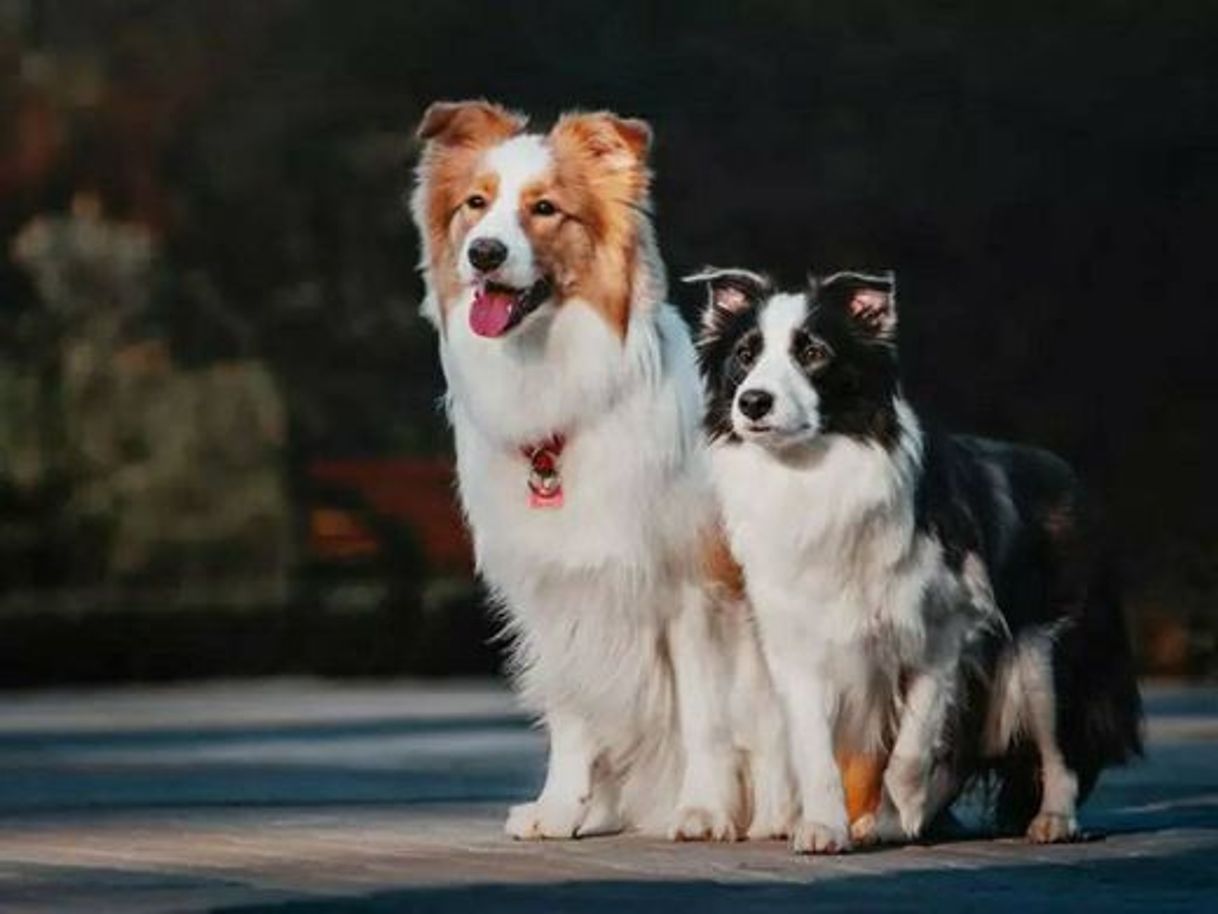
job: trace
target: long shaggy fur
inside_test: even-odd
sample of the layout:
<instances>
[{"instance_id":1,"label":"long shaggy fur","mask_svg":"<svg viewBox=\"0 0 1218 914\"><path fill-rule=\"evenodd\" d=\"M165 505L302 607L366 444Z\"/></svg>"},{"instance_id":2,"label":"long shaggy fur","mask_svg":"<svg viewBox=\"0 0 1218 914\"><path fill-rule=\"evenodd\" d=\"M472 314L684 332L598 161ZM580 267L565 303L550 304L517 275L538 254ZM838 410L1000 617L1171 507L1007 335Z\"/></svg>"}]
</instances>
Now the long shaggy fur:
<instances>
[{"instance_id":1,"label":"long shaggy fur","mask_svg":"<svg viewBox=\"0 0 1218 914\"><path fill-rule=\"evenodd\" d=\"M704 544L717 525L701 423L703 407L692 341L676 311L665 302L665 276L647 214L647 125L605 113L566 115L547 135L524 133L524 118L484 102L433 106L419 133L427 143L417 174L413 213L424 241L423 268L448 386L446 409L454 430L461 501L473 536L479 570L496 595L512 647L511 671L522 699L545 723L552 747L546 784L536 801L514 808L506 827L516 838L572 837L629 827L685 838L733 838L750 823L765 834L785 829L790 806L777 712L742 601L715 595L703 563ZM491 282L515 289L547 289L546 299L508 331L492 339L475 332L472 311L479 286ZM528 498L529 467L521 448L561 435L562 507L535 508ZM471 246L477 238L501 243L505 257L493 269L471 268ZM754 793L741 795L742 773Z\"/></svg>"}]
</instances>

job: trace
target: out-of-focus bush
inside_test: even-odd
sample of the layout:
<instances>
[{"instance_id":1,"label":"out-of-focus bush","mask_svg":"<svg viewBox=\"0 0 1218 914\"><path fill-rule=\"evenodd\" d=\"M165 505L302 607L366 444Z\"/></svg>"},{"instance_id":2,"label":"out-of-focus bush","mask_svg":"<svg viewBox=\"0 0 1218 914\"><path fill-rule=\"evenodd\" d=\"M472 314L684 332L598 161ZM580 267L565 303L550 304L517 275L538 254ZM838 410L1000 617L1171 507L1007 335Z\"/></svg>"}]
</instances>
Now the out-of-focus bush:
<instances>
[{"instance_id":1,"label":"out-of-focus bush","mask_svg":"<svg viewBox=\"0 0 1218 914\"><path fill-rule=\"evenodd\" d=\"M0 446L4 464L14 468L8 484L18 493L33 493L58 482L70 490L59 509L58 527L92 533L78 548L96 550L95 578L76 582L96 596L145 604L276 605L286 598L292 551L291 520L284 479L285 418L282 399L265 364L255 359L229 359L198 367L181 367L164 340L147 334L147 322L160 256L149 232L137 226L103 220L94 201L84 197L69 216L38 216L14 239L13 257L31 276L54 333L55 352L43 354L43 370L13 367L9 397L36 435L10 420ZM63 581L29 581L39 589L23 593L24 600L46 600Z\"/></svg>"}]
</instances>

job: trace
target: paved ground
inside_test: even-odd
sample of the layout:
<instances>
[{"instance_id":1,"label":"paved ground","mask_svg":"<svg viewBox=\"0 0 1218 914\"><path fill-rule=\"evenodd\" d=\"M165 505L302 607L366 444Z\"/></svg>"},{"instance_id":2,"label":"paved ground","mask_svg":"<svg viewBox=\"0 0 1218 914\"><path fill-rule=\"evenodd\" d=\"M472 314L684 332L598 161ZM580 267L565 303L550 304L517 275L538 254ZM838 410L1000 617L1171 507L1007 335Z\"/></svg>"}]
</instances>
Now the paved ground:
<instances>
[{"instance_id":1,"label":"paved ground","mask_svg":"<svg viewBox=\"0 0 1218 914\"><path fill-rule=\"evenodd\" d=\"M972 840L815 860L790 856L783 845L680 846L628 837L536 845L514 844L499 833L505 804L530 795L541 778L542 745L501 689L490 683L331 685L305 680L178 687L0 695L0 912L246 910L305 911L637 911L666 908L725 911L987 910L1214 910L1218 902L1218 689L1149 689L1151 756L1144 764L1109 775L1083 816L1097 840L1064 847L1034 848L1017 841Z\"/></svg>"}]
</instances>

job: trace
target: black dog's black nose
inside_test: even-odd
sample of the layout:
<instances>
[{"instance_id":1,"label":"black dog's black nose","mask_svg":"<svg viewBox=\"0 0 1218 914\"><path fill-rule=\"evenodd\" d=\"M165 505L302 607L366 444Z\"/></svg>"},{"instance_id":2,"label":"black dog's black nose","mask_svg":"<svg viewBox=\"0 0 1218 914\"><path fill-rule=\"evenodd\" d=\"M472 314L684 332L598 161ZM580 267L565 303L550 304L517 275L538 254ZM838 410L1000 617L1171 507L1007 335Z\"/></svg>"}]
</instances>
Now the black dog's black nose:
<instances>
[{"instance_id":1,"label":"black dog's black nose","mask_svg":"<svg viewBox=\"0 0 1218 914\"><path fill-rule=\"evenodd\" d=\"M749 389L740 393L738 397L739 410L748 418L754 420L760 419L772 410L774 400L773 395L767 391L758 389Z\"/></svg>"},{"instance_id":2,"label":"black dog's black nose","mask_svg":"<svg viewBox=\"0 0 1218 914\"><path fill-rule=\"evenodd\" d=\"M506 260L508 253L506 245L497 239L485 237L472 240L468 252L468 258L473 267L481 272L488 272L497 268Z\"/></svg>"}]
</instances>

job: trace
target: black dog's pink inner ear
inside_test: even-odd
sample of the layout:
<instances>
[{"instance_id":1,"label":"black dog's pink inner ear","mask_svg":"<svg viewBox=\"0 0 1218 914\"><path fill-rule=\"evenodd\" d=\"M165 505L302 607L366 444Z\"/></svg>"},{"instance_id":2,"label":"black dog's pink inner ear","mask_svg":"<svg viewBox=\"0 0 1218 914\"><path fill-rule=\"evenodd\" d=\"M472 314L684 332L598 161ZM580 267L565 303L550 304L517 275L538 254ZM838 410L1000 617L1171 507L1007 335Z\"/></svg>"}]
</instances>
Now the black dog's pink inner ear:
<instances>
[{"instance_id":1,"label":"black dog's pink inner ear","mask_svg":"<svg viewBox=\"0 0 1218 914\"><path fill-rule=\"evenodd\" d=\"M717 310L732 313L741 312L763 298L768 287L768 280L763 276L744 269L707 267L701 271L684 277L683 281L687 283L706 283L709 290L708 313Z\"/></svg>"},{"instance_id":2,"label":"black dog's pink inner ear","mask_svg":"<svg viewBox=\"0 0 1218 914\"><path fill-rule=\"evenodd\" d=\"M891 292L870 288L862 288L855 291L848 307L851 316L869 330L880 333L890 330L895 322L895 313Z\"/></svg>"},{"instance_id":3,"label":"black dog's pink inner ear","mask_svg":"<svg viewBox=\"0 0 1218 914\"><path fill-rule=\"evenodd\" d=\"M897 322L895 292L895 276L890 272L878 274L868 272L844 271L833 274L818 282L814 280L812 287L814 296L830 308L848 317L864 334L882 339L891 338L895 332Z\"/></svg>"},{"instance_id":4,"label":"black dog's pink inner ear","mask_svg":"<svg viewBox=\"0 0 1218 914\"><path fill-rule=\"evenodd\" d=\"M713 287L713 301L715 306L731 312L736 312L747 308L751 302L750 296L738 285L730 283L721 283Z\"/></svg>"}]
</instances>

